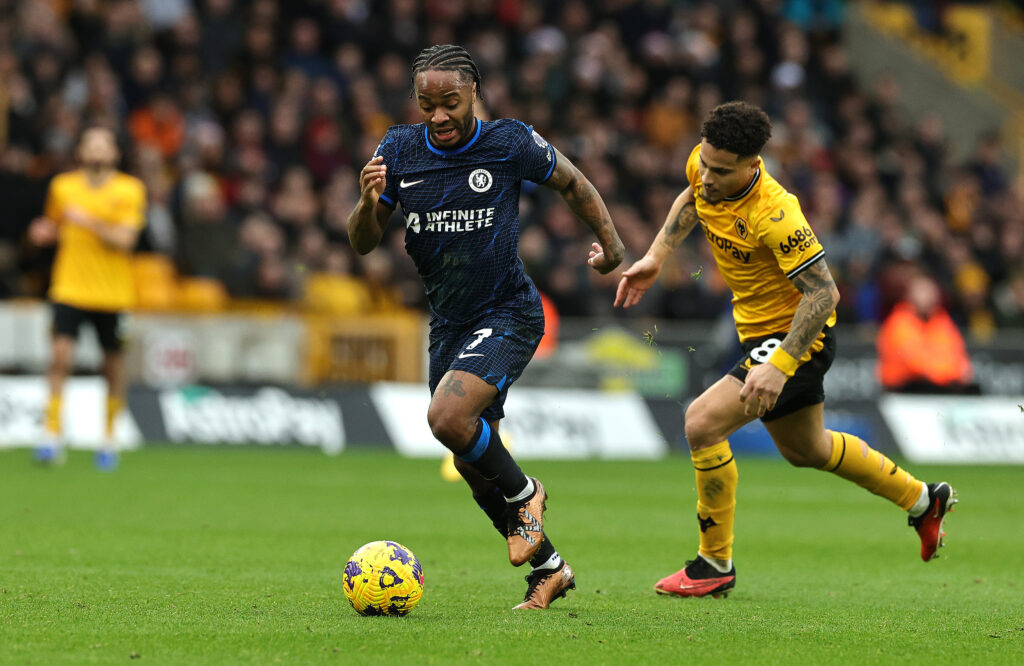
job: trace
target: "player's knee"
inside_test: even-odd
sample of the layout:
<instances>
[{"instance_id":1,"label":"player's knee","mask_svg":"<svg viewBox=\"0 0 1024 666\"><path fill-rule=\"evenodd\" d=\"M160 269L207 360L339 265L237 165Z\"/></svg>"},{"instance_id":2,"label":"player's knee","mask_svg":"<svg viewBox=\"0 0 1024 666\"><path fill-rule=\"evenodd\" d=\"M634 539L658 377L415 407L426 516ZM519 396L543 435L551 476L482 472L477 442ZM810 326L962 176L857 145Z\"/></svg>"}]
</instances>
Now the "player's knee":
<instances>
[{"instance_id":1,"label":"player's knee","mask_svg":"<svg viewBox=\"0 0 1024 666\"><path fill-rule=\"evenodd\" d=\"M695 401L687 408L684 418L684 429L687 442L691 450L696 450L713 445L722 439L717 435L715 430L716 426L708 411L702 408L699 401Z\"/></svg>"},{"instance_id":2,"label":"player's knee","mask_svg":"<svg viewBox=\"0 0 1024 666\"><path fill-rule=\"evenodd\" d=\"M453 410L432 406L428 411L428 424L434 437L452 451L462 450L466 447L474 432L473 424L461 414Z\"/></svg>"},{"instance_id":3,"label":"player's knee","mask_svg":"<svg viewBox=\"0 0 1024 666\"><path fill-rule=\"evenodd\" d=\"M51 374L65 376L69 374L71 370L71 354L55 352L52 357L50 367Z\"/></svg>"}]
</instances>

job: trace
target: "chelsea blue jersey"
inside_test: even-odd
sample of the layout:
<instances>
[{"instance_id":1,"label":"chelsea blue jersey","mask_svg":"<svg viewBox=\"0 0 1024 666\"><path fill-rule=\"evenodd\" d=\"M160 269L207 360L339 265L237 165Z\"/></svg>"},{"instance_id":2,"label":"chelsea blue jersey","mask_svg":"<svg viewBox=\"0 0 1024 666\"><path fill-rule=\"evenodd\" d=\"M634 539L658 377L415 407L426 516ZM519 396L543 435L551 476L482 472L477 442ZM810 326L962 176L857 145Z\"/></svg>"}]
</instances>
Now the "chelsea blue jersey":
<instances>
[{"instance_id":1,"label":"chelsea blue jersey","mask_svg":"<svg viewBox=\"0 0 1024 666\"><path fill-rule=\"evenodd\" d=\"M456 324L469 324L484 314L498 308L523 311L540 308L539 296L518 255L520 187L524 179L543 184L552 174L556 161L555 150L533 129L516 120L477 121L474 133L467 143L449 151L430 144L425 124L391 126L376 151L387 167L385 188L379 199L392 208L400 204L406 229L405 246L423 280L429 306L436 319Z\"/></svg>"}]
</instances>

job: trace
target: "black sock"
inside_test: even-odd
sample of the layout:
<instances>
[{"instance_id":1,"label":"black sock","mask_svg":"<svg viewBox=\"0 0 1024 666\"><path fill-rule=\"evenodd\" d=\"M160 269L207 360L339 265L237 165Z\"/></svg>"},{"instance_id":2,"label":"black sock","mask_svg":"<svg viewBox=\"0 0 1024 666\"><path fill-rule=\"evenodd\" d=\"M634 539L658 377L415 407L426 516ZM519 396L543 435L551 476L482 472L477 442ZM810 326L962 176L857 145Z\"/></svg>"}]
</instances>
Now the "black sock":
<instances>
[{"instance_id":1,"label":"black sock","mask_svg":"<svg viewBox=\"0 0 1024 666\"><path fill-rule=\"evenodd\" d=\"M551 556L557 551L545 533L544 537L538 550L530 560L530 564L533 569L546 563Z\"/></svg>"},{"instance_id":2,"label":"black sock","mask_svg":"<svg viewBox=\"0 0 1024 666\"><path fill-rule=\"evenodd\" d=\"M476 431L468 446L463 450L454 454L477 470L483 478L495 484L506 498L513 497L524 489L528 482L526 477L502 443L499 434L483 419L479 417Z\"/></svg>"},{"instance_id":3,"label":"black sock","mask_svg":"<svg viewBox=\"0 0 1024 666\"><path fill-rule=\"evenodd\" d=\"M473 494L474 499L491 521L496 529L502 537L507 538L508 534L507 527L507 510L508 504L501 492L497 487L493 486L484 494L481 495Z\"/></svg>"}]
</instances>

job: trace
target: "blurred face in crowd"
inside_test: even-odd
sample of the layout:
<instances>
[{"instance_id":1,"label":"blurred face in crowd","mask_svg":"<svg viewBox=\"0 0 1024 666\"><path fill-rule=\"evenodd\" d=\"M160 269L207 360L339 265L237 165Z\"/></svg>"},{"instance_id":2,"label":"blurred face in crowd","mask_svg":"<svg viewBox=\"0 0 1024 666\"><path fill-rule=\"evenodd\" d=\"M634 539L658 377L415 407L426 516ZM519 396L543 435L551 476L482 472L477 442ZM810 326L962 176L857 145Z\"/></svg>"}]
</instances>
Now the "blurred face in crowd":
<instances>
[{"instance_id":1,"label":"blurred face in crowd","mask_svg":"<svg viewBox=\"0 0 1024 666\"><path fill-rule=\"evenodd\" d=\"M941 294L935 282L931 279L925 276L917 276L911 279L907 287L907 300L915 309L920 316L925 317L929 316L936 308L940 304Z\"/></svg>"},{"instance_id":2,"label":"blurred face in crowd","mask_svg":"<svg viewBox=\"0 0 1024 666\"><path fill-rule=\"evenodd\" d=\"M78 155L82 165L88 170L101 171L114 168L119 158L119 153L114 134L109 128L95 127L85 131L80 139Z\"/></svg>"},{"instance_id":3,"label":"blurred face in crowd","mask_svg":"<svg viewBox=\"0 0 1024 666\"><path fill-rule=\"evenodd\" d=\"M735 195L748 186L754 177L761 162L760 156L741 157L734 153L716 148L703 138L701 145L698 163L698 168L703 187L702 198L711 203L718 203L725 197Z\"/></svg>"},{"instance_id":4,"label":"blurred face in crowd","mask_svg":"<svg viewBox=\"0 0 1024 666\"><path fill-rule=\"evenodd\" d=\"M415 79L415 96L422 117L427 126L430 142L441 148L448 149L456 148L469 140L475 128L474 103L476 92L476 84L465 80L462 73L454 71L428 70L418 73Z\"/></svg>"}]
</instances>

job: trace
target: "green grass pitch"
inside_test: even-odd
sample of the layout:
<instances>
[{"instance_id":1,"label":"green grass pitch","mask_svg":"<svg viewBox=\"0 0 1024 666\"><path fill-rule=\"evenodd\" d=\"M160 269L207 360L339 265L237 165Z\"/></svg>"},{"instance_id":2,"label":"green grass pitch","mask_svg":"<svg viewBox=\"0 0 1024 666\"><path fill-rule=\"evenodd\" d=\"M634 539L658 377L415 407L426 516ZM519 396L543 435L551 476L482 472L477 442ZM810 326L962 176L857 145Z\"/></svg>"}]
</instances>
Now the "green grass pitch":
<instances>
[{"instance_id":1,"label":"green grass pitch","mask_svg":"<svg viewBox=\"0 0 1024 666\"><path fill-rule=\"evenodd\" d=\"M1024 467L910 467L926 479L952 481L962 501L947 523L948 543L937 562L921 563L918 542L899 509L829 474L789 467L779 460L741 459L736 541L737 588L727 600L662 598L652 592L653 583L696 553L693 471L683 456L656 462L527 462L524 470L543 479L550 492L546 526L561 554L577 569L577 590L545 612L511 612L525 590L524 573L508 565L504 546L462 485L442 482L437 461L402 459L390 453L350 452L335 458L297 449L194 449L154 447L126 455L118 473L97 473L86 454L73 453L63 469L31 467L26 450L0 453L0 664L113 663L205 664L246 663L795 663L1024 664ZM350 610L340 587L340 574L350 553L363 543L386 537L414 549L424 566L427 588L419 606L405 618L362 618Z\"/></svg>"}]
</instances>

